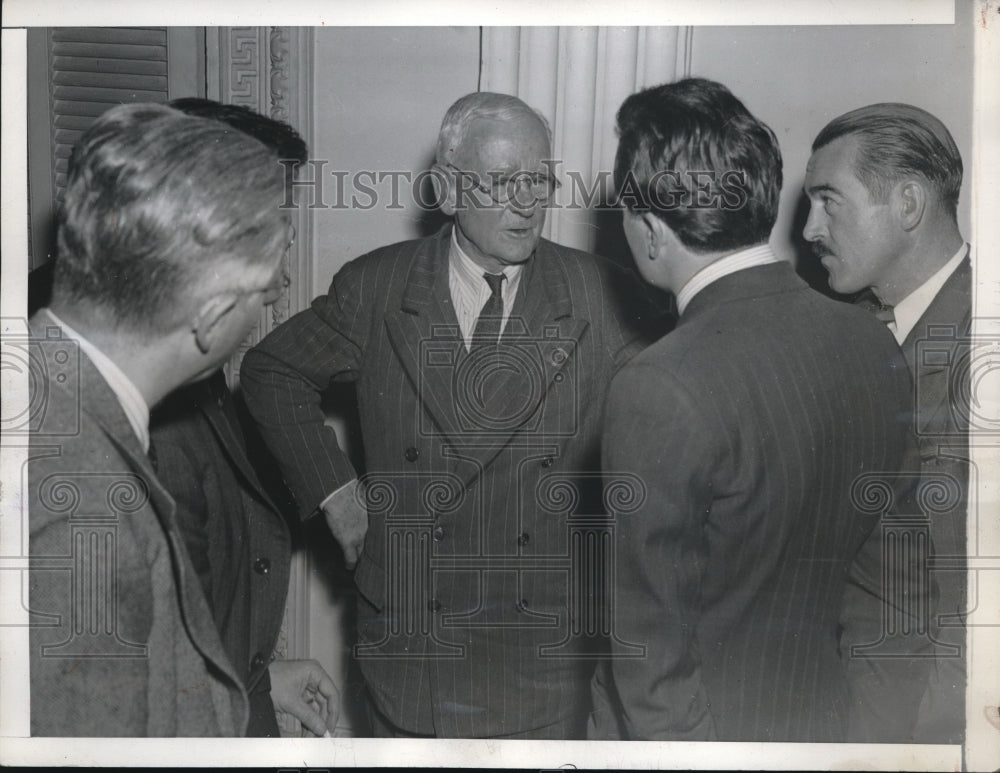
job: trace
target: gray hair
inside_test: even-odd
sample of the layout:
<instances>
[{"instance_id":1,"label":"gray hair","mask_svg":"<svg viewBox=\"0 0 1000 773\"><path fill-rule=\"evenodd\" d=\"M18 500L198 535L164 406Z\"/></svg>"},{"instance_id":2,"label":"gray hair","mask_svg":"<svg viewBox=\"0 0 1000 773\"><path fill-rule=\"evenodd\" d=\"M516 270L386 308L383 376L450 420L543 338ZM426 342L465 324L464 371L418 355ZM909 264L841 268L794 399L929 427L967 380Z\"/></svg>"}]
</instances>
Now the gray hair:
<instances>
[{"instance_id":1,"label":"gray hair","mask_svg":"<svg viewBox=\"0 0 1000 773\"><path fill-rule=\"evenodd\" d=\"M511 95L489 92L475 92L462 97L453 104L445 114L440 130L437 145L436 160L438 164L447 164L460 146L471 124L478 119L509 120L530 115L540 121L545 130L550 147L552 143L552 133L549 123L543 114L528 105L520 99Z\"/></svg>"},{"instance_id":2,"label":"gray hair","mask_svg":"<svg viewBox=\"0 0 1000 773\"><path fill-rule=\"evenodd\" d=\"M284 172L274 149L220 121L190 116L172 108L154 104L130 104L110 108L85 132L72 153L64 199L59 210L58 254L54 270L54 298L104 308L123 324L147 333L167 331L187 314L186 303L213 282L225 281L236 287L274 264L287 243L290 217L280 207L284 191ZM239 275L232 274L232 264L236 264Z\"/></svg>"}]
</instances>

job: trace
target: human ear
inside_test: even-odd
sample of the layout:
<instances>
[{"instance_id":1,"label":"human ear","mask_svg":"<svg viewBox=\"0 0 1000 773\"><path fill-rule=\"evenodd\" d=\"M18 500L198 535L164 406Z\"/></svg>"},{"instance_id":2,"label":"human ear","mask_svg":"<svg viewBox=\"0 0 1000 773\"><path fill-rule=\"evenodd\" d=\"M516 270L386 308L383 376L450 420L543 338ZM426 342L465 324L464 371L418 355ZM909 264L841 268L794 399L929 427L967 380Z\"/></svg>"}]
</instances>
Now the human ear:
<instances>
[{"instance_id":1,"label":"human ear","mask_svg":"<svg viewBox=\"0 0 1000 773\"><path fill-rule=\"evenodd\" d=\"M434 164L431 169L431 181L439 208L445 216L454 216L457 210L454 179L450 171L439 164Z\"/></svg>"},{"instance_id":2,"label":"human ear","mask_svg":"<svg viewBox=\"0 0 1000 773\"><path fill-rule=\"evenodd\" d=\"M197 316L192 324L192 331L195 336L196 344L203 355L210 352L218 340L222 330L222 323L235 306L239 296L232 293L224 293L213 296L202 305Z\"/></svg>"},{"instance_id":3,"label":"human ear","mask_svg":"<svg viewBox=\"0 0 1000 773\"><path fill-rule=\"evenodd\" d=\"M926 207L926 192L923 185L915 181L907 181L900 184L898 191L899 211L902 227L907 231L912 231L920 224Z\"/></svg>"},{"instance_id":4,"label":"human ear","mask_svg":"<svg viewBox=\"0 0 1000 773\"><path fill-rule=\"evenodd\" d=\"M643 226L646 230L646 236L649 250L648 254L649 260L654 260L661 255L668 244L673 234L665 222L651 212L647 212L642 215Z\"/></svg>"}]
</instances>

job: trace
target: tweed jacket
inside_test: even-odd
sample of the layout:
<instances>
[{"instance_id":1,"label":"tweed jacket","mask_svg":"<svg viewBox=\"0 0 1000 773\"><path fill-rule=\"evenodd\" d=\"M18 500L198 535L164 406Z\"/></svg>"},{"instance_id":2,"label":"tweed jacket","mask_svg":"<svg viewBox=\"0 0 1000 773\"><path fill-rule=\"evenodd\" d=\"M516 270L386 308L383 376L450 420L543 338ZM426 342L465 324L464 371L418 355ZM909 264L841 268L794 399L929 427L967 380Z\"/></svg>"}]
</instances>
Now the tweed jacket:
<instances>
[{"instance_id":1,"label":"tweed jacket","mask_svg":"<svg viewBox=\"0 0 1000 773\"><path fill-rule=\"evenodd\" d=\"M896 345L886 328L865 312L814 293L785 262L738 271L714 282L693 298L674 331L635 357L614 379L607 399L602 460L609 469L633 472L643 481L646 495L640 506L618 517L614 613L618 638L612 644L611 675L595 679L595 713L589 733L595 738L615 737L616 706L625 737L633 739L816 742L843 740L847 721L847 686L837 647L838 612L849 564L874 526L878 514L860 508L853 486L866 474L899 469L912 438L898 418L907 406L910 381Z\"/></svg>"},{"instance_id":2,"label":"tweed jacket","mask_svg":"<svg viewBox=\"0 0 1000 773\"><path fill-rule=\"evenodd\" d=\"M30 323L37 360L46 366L32 401L45 414L32 437L28 472L31 568L29 597L31 611L38 619L31 629L31 726L33 736L171 736L242 735L247 721L247 696L224 651L201 588L178 529L175 502L158 481L114 393L74 341L67 339L44 309Z\"/></svg>"},{"instance_id":3,"label":"tweed jacket","mask_svg":"<svg viewBox=\"0 0 1000 773\"><path fill-rule=\"evenodd\" d=\"M251 464L241 424L221 370L212 377L177 390L155 409L151 420L151 436L156 449L158 478L178 504L177 520L220 632L226 652L250 694L251 715L247 733L252 736L278 735L267 670L277 642L285 608L290 570L291 542L288 524Z\"/></svg>"},{"instance_id":4,"label":"tweed jacket","mask_svg":"<svg viewBox=\"0 0 1000 773\"><path fill-rule=\"evenodd\" d=\"M598 453L601 400L613 373L637 348L638 319L619 299L639 290L633 278L594 256L541 240L528 264L499 347L467 353L447 289L450 225L434 236L383 248L349 263L335 277L328 294L270 334L244 358L241 380L247 403L280 464L303 515L307 517L328 494L357 475L319 411L320 394L333 379L356 382L364 449L369 527L355 578L361 597L357 657L376 705L395 725L409 731L447 737L497 736L540 728L576 717L584 718L591 661L582 657L598 638L596 616L583 620L588 603L578 535L572 517L601 512Z\"/></svg>"}]
</instances>

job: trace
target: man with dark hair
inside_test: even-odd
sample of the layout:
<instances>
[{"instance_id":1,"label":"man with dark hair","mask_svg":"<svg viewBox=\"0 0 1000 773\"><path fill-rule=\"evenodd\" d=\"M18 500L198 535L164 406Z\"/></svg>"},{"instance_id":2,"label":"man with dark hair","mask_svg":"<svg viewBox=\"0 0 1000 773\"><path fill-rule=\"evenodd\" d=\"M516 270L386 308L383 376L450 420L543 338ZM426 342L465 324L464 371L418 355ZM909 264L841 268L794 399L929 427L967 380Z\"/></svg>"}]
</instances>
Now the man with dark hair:
<instances>
[{"instance_id":1,"label":"man with dark hair","mask_svg":"<svg viewBox=\"0 0 1000 773\"><path fill-rule=\"evenodd\" d=\"M256 140L214 121L187 116L166 106L138 104L114 107L95 120L74 149L58 221L58 253L51 306L36 313L30 321L36 360L47 364L31 398L35 413L28 473L31 569L29 602L37 623L31 627L31 727L33 735L82 736L242 735L247 722L247 695L224 650L179 531L176 503L158 480L149 457L148 410L176 387L213 373L231 353L281 285L280 261L292 235L288 214L281 210L284 175L274 152Z\"/></svg>"},{"instance_id":2,"label":"man with dark hair","mask_svg":"<svg viewBox=\"0 0 1000 773\"><path fill-rule=\"evenodd\" d=\"M553 188L548 123L520 99L502 94L474 93L459 99L443 118L435 167L444 212L455 221L430 238L384 247L349 263L336 274L328 293L273 332L245 356L240 376L248 404L283 471L304 518L321 510L351 566L357 561L359 639L355 654L369 690L374 733L385 736L543 738L582 738L592 660L586 658L600 631L588 629L586 588L570 583L576 561L571 535L572 497L559 502L558 493L575 488L584 514L596 507L587 488L596 482L600 401L614 370L630 355L630 333L611 290L618 272L595 257L540 238ZM367 472L363 484L324 420L320 396L334 380L356 382Z\"/></svg>"},{"instance_id":3,"label":"man with dark hair","mask_svg":"<svg viewBox=\"0 0 1000 773\"><path fill-rule=\"evenodd\" d=\"M643 504L617 518L616 628L609 668L596 674L590 738L813 742L843 740L846 723L847 682L837 652L837 615L848 565L875 524L875 515L861 511L851 492L858 476L898 468L909 444L907 428L895 420L908 395L908 378L891 335L869 315L810 290L766 243L776 218L782 176L780 151L774 134L721 84L694 77L631 95L619 109L615 181L623 190L625 231L639 271L649 283L676 294L680 317L676 330L632 359L612 381L605 407L602 461L606 474L632 472L646 485ZM636 645L645 647L643 657L627 657Z\"/></svg>"},{"instance_id":4,"label":"man with dark hair","mask_svg":"<svg viewBox=\"0 0 1000 773\"><path fill-rule=\"evenodd\" d=\"M210 377L175 391L152 412L151 436L156 449L158 478L178 503L178 523L230 659L246 686L251 707L246 735L253 737L274 737L280 735L274 709L292 715L314 734L322 735L334 726L339 712L339 692L321 665L313 660L273 660L285 608L290 571L291 541L285 517L252 461L237 410L221 368ZM183 112L218 121L259 140L290 167L306 161L307 146L291 126L241 106L225 105L207 99L183 98L169 103ZM282 288L278 285L271 301L277 300Z\"/></svg>"},{"instance_id":5,"label":"man with dark hair","mask_svg":"<svg viewBox=\"0 0 1000 773\"><path fill-rule=\"evenodd\" d=\"M883 320L898 341L913 379L913 425L919 440L921 487L939 496L916 498L933 506L928 523L937 568L922 584L935 584L939 592L927 621L922 613L910 645L927 645L922 656L936 655L934 675L915 725L910 720L920 699L898 689L900 678L887 678L886 672L908 667L900 658L875 660L854 656L849 664L859 691L857 721L852 727L852 739L961 743L964 736L966 574L964 568L968 490L969 341L971 333L971 261L955 217L964 168L959 151L947 128L932 114L910 105L883 102L854 110L831 121L817 136L806 172L805 189L811 204L804 233L828 270L830 286L839 293L865 292L860 300ZM897 592L882 585L881 543L875 542L867 575L856 575L845 625L846 644L867 645L882 635L882 608L865 603ZM861 625L864 607L870 607L867 625Z\"/></svg>"}]
</instances>

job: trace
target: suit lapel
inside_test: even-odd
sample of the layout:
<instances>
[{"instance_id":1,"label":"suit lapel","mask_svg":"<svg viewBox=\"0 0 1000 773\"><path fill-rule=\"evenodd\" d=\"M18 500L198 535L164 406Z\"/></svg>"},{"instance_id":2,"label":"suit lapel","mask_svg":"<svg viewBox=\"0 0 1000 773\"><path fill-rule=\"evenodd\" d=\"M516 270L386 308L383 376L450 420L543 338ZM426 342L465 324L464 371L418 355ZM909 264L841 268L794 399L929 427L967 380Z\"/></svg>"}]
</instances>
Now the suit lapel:
<instances>
[{"instance_id":1,"label":"suit lapel","mask_svg":"<svg viewBox=\"0 0 1000 773\"><path fill-rule=\"evenodd\" d=\"M220 372L198 385L195 398L198 406L206 418L219 440L224 452L236 468L262 499L274 510L278 509L261 483L246 454L244 442L237 430L239 419L235 414L223 376Z\"/></svg>"},{"instance_id":2,"label":"suit lapel","mask_svg":"<svg viewBox=\"0 0 1000 773\"><path fill-rule=\"evenodd\" d=\"M421 402L442 434L454 439L462 433L455 410L455 386L453 375L460 358L464 355L464 345L456 315L451 302L448 281L448 251L450 243L450 229L444 229L435 239L421 244L413 258L399 309L388 310L385 316L385 323L390 341Z\"/></svg>"},{"instance_id":3,"label":"suit lapel","mask_svg":"<svg viewBox=\"0 0 1000 773\"><path fill-rule=\"evenodd\" d=\"M469 367L470 379L481 375L486 382L482 390L484 423L492 423L490 446L503 447L539 408L557 373L563 371L576 353L579 339L589 322L574 317L566 276L558 257L541 241L534 257L526 267L511 314L495 353L487 350L478 371ZM473 396L480 392L468 379L465 386Z\"/></svg>"},{"instance_id":4,"label":"suit lapel","mask_svg":"<svg viewBox=\"0 0 1000 773\"><path fill-rule=\"evenodd\" d=\"M951 381L961 381L955 377L960 363L961 353L958 346L971 335L971 262L968 254L948 279L904 340L902 351L913 378L919 409L916 414L918 437L939 434L941 427L948 426L947 414L950 410Z\"/></svg>"},{"instance_id":5,"label":"suit lapel","mask_svg":"<svg viewBox=\"0 0 1000 773\"><path fill-rule=\"evenodd\" d=\"M971 260L967 255L945 283L904 340L902 348L912 372L917 373L919 369L926 368L926 372L933 372L943 369L943 365L936 365L929 363L921 364L916 362L916 346L917 342L938 334L958 338L966 337L970 334L969 325L971 318ZM952 325L951 333L944 329L934 330Z\"/></svg>"},{"instance_id":6,"label":"suit lapel","mask_svg":"<svg viewBox=\"0 0 1000 773\"><path fill-rule=\"evenodd\" d=\"M157 478L114 392L87 356L81 352L80 361L81 394L85 396L81 407L97 424L146 486L150 502L167 540L173 559L179 591L180 609L192 642L202 655L231 680L233 686L242 691L241 682L224 652L208 607L176 522L176 503ZM56 325L55 321L46 315L40 324Z\"/></svg>"},{"instance_id":7,"label":"suit lapel","mask_svg":"<svg viewBox=\"0 0 1000 773\"><path fill-rule=\"evenodd\" d=\"M552 246L542 240L523 274L509 320L497 348L467 353L451 301L448 280L448 254L451 230L447 230L418 253L413 261L400 309L386 313L386 326L395 351L418 393L418 398L452 446L462 449L462 458L474 457L484 469L537 411L555 377L575 357L579 339L589 323L573 317L567 277Z\"/></svg>"}]
</instances>

